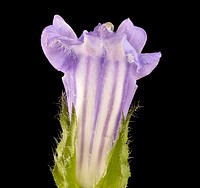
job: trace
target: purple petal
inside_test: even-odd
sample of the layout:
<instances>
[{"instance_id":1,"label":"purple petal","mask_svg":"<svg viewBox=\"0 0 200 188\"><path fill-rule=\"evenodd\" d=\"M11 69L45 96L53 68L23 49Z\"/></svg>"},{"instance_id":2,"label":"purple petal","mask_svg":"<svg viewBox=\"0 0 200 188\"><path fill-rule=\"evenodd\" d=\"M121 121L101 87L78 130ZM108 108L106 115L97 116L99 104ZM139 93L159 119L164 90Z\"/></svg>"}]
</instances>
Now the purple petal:
<instances>
[{"instance_id":1,"label":"purple petal","mask_svg":"<svg viewBox=\"0 0 200 188\"><path fill-rule=\"evenodd\" d=\"M139 60L139 66L137 72L137 79L139 79L151 73L152 71L157 65L160 59L161 55L160 51L155 53L148 53L140 54L138 58Z\"/></svg>"},{"instance_id":2,"label":"purple petal","mask_svg":"<svg viewBox=\"0 0 200 188\"><path fill-rule=\"evenodd\" d=\"M130 19L126 19L120 24L116 32L116 33L120 34L124 34L123 33L127 35L127 39L130 44L134 47L137 53L140 53L142 50L146 42L147 38L146 32L141 28L139 27L134 26Z\"/></svg>"},{"instance_id":3,"label":"purple petal","mask_svg":"<svg viewBox=\"0 0 200 188\"><path fill-rule=\"evenodd\" d=\"M45 28L42 33L41 38L41 45L44 52L44 53L51 64L59 71L66 72L69 68L73 66L72 64L76 61L76 55L72 47L72 45L81 44L81 41L79 41L70 26L68 26L60 16L56 15L55 17L54 15L53 25L51 25Z\"/></svg>"},{"instance_id":4,"label":"purple petal","mask_svg":"<svg viewBox=\"0 0 200 188\"><path fill-rule=\"evenodd\" d=\"M47 58L54 68L55 68L59 71L66 72L67 69L72 66L70 65L76 61L76 55L73 51L72 49L68 48L69 47L65 44L66 42L62 39L60 37L50 38L51 34L49 34L47 29L44 29L44 30L41 37L41 43L43 51Z\"/></svg>"},{"instance_id":5,"label":"purple petal","mask_svg":"<svg viewBox=\"0 0 200 188\"><path fill-rule=\"evenodd\" d=\"M57 15L55 15L53 21L53 25L57 31L61 36L65 36L71 39L77 39L77 37L75 33L71 27L65 22L61 16Z\"/></svg>"},{"instance_id":6,"label":"purple petal","mask_svg":"<svg viewBox=\"0 0 200 188\"><path fill-rule=\"evenodd\" d=\"M78 127L77 146L77 175L79 183L84 187L91 187L92 182L96 182L103 172L105 168L107 154L113 142L119 128L121 122L122 110L126 115L136 89L136 80L132 64L126 61L126 55L124 50L123 39L126 37L109 38L109 40L101 40L95 36L86 34L84 37L84 42L79 51L80 56L78 59L76 68L74 73L75 83L70 85L74 81L69 79L70 75L67 73L64 79L64 84L67 84L68 92L73 91L70 95L70 101L75 101L75 106L76 110ZM87 182L88 177L91 181ZM75 84L75 88L71 87ZM76 96L72 94L76 92Z\"/></svg>"}]
</instances>

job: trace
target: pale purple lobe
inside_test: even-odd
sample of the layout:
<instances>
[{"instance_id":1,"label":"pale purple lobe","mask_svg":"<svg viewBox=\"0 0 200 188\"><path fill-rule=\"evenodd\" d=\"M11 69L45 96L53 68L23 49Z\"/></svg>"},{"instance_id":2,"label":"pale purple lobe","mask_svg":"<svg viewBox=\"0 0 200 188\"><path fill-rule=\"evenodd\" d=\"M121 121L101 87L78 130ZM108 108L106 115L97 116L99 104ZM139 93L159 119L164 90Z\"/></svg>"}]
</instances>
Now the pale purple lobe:
<instances>
[{"instance_id":1,"label":"pale purple lobe","mask_svg":"<svg viewBox=\"0 0 200 188\"><path fill-rule=\"evenodd\" d=\"M144 53L139 55L138 57L140 64L139 68L138 66L137 75L137 79L139 79L145 76L150 74L158 64L159 61L161 57L161 53L160 52L156 52L154 53Z\"/></svg>"},{"instance_id":2,"label":"pale purple lobe","mask_svg":"<svg viewBox=\"0 0 200 188\"><path fill-rule=\"evenodd\" d=\"M142 50L146 42L147 38L146 32L141 28L133 25L133 24L129 18L125 20L124 20L119 26L116 32L118 34L126 34L128 42L133 46L137 53L140 53Z\"/></svg>"},{"instance_id":3,"label":"pale purple lobe","mask_svg":"<svg viewBox=\"0 0 200 188\"><path fill-rule=\"evenodd\" d=\"M75 33L71 27L67 24L61 16L57 15L55 15L53 21L53 25L57 31L60 35L61 36L65 36L70 39L77 39L77 37Z\"/></svg>"},{"instance_id":4,"label":"pale purple lobe","mask_svg":"<svg viewBox=\"0 0 200 188\"><path fill-rule=\"evenodd\" d=\"M60 16L56 15L55 14L53 21L53 25L48 26L42 31L41 40L41 44L44 52L47 58L54 68L55 68L59 71L65 72L69 67L74 66L72 65L76 59L76 57L72 48L71 47L70 49L71 45L76 45L82 43L77 39L76 35L70 26L64 22L64 21Z\"/></svg>"}]
</instances>

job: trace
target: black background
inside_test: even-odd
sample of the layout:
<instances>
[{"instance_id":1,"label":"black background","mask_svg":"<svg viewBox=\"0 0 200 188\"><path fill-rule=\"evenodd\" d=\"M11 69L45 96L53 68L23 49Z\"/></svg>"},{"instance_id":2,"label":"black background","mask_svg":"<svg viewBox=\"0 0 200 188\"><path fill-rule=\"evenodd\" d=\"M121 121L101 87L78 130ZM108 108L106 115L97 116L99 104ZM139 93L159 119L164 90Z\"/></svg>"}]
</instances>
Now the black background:
<instances>
[{"instance_id":1,"label":"black background","mask_svg":"<svg viewBox=\"0 0 200 188\"><path fill-rule=\"evenodd\" d=\"M8 165L12 166L4 174L8 178L11 172L15 180L9 182L5 179L6 184L14 183L18 187L56 188L49 168L53 163L53 157L52 153L55 146L55 139L58 135L59 128L58 115L59 110L58 101L63 90L62 79L62 74L54 69L47 60L43 53L40 43L40 38L43 28L51 24L55 14L60 14L71 27L79 37L84 29L90 31L98 24L109 21L113 23L116 29L124 19L130 18L134 25L141 27L147 32L147 42L143 50L144 53L161 51L162 56L158 65L152 73L137 82L138 86L133 102L140 101L141 108L137 111L137 117L133 118L130 124L131 171L132 175L129 181L128 187L140 188L159 187L179 187L186 184L190 185L189 176L193 172L189 170L192 160L187 157L191 154L189 141L192 119L188 120L187 116L189 112L188 105L192 99L187 93L192 87L189 81L190 76L187 46L188 37L185 11L183 5L166 2L122 2L109 5L102 2L85 3L82 5L78 2L69 2L65 0L49 1L45 0L40 2L17 2L16 7L12 4L13 10L4 15L4 18L11 14L11 18L4 19L6 36L2 34L2 38L8 39L6 51L11 52L6 56L10 63L5 64L9 67L1 70L7 70L6 83L7 88L5 93L9 98L6 102L6 107L5 111L8 116L6 120L9 130L5 132L7 136L2 144L8 143L3 151L5 157L9 160Z\"/></svg>"}]
</instances>

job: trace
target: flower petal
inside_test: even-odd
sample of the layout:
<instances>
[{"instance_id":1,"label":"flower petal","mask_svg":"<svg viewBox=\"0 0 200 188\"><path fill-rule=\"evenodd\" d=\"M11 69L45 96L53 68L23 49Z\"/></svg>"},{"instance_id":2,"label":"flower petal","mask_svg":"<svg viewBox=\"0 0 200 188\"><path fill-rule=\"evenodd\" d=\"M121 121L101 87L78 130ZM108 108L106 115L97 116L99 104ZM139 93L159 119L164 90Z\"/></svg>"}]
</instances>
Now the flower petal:
<instances>
[{"instance_id":1,"label":"flower petal","mask_svg":"<svg viewBox=\"0 0 200 188\"><path fill-rule=\"evenodd\" d=\"M67 24L61 16L57 15L55 15L53 21L53 25L57 31L61 36L65 36L72 39L77 39L77 37L75 33L71 27Z\"/></svg>"},{"instance_id":2,"label":"flower petal","mask_svg":"<svg viewBox=\"0 0 200 188\"><path fill-rule=\"evenodd\" d=\"M47 28L43 30L41 38L41 43L44 53L49 61L53 67L59 71L66 72L67 68L68 70L76 60L76 55L73 50L68 47L67 45L67 41L62 39L61 37L52 37L52 32L51 34L48 30L48 28ZM50 25L49 27L51 27Z\"/></svg>"},{"instance_id":3,"label":"flower petal","mask_svg":"<svg viewBox=\"0 0 200 188\"><path fill-rule=\"evenodd\" d=\"M59 71L66 72L72 65L76 60L76 55L74 51L73 50L72 45L81 44L82 42L78 40L74 32L69 25L65 23L63 19L60 16L56 15L54 17L53 24L45 28L42 33L41 38L41 45L45 55L54 68L55 68Z\"/></svg>"},{"instance_id":4,"label":"flower petal","mask_svg":"<svg viewBox=\"0 0 200 188\"><path fill-rule=\"evenodd\" d=\"M71 106L70 102L74 104L76 111L78 127L77 142L76 150L77 154L77 175L78 181L82 187L91 187L95 183L105 170L107 158L107 155L119 130L122 116L122 111L126 115L136 88L135 76L133 68L131 68L133 64L126 62L126 54L124 50L124 44L123 40L126 40L126 37L108 38L105 40L90 34L86 34L84 37L84 42L76 52L79 54L75 69L72 69L63 77L63 81L66 88L68 100L68 105L70 110Z\"/></svg>"},{"instance_id":5,"label":"flower petal","mask_svg":"<svg viewBox=\"0 0 200 188\"><path fill-rule=\"evenodd\" d=\"M139 79L151 73L154 68L156 67L160 59L161 55L160 51L155 53L148 53L140 54L139 57L138 56L140 66L138 67L137 74L137 79Z\"/></svg>"},{"instance_id":6,"label":"flower petal","mask_svg":"<svg viewBox=\"0 0 200 188\"><path fill-rule=\"evenodd\" d=\"M125 20L119 25L119 26L116 32L116 33L120 34L124 34L123 33L127 35L127 39L130 44L134 47L137 53L140 53L142 50L146 42L147 38L146 32L143 29L139 27L134 26L130 19L129 18Z\"/></svg>"}]
</instances>

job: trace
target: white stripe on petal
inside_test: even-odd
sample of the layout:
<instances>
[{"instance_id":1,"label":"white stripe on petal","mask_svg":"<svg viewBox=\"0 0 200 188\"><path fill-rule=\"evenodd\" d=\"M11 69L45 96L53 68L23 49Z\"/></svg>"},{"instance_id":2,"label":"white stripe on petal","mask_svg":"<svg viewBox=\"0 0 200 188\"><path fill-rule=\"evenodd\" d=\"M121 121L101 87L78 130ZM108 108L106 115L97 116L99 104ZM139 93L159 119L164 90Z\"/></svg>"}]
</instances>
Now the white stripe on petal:
<instances>
[{"instance_id":1,"label":"white stripe on petal","mask_svg":"<svg viewBox=\"0 0 200 188\"><path fill-rule=\"evenodd\" d=\"M114 97L115 95L112 109L113 109L110 115L110 120L108 124L103 126L108 126L107 134L107 137L104 136L106 135L101 135L105 137L103 149L102 147L102 163L105 163L107 159L107 155L109 150L110 152L110 148L113 142L113 138L116 126L118 119L118 117L122 115L121 111L122 101L123 92L124 84L126 69L125 62L119 62L119 66L118 71L116 79L115 77L117 83L116 86L113 96L114 94ZM101 167L103 168L103 166ZM101 169L103 170L105 169Z\"/></svg>"},{"instance_id":2,"label":"white stripe on petal","mask_svg":"<svg viewBox=\"0 0 200 188\"><path fill-rule=\"evenodd\" d=\"M82 157L81 148L81 141L83 128L82 130L83 111L83 104L85 99L84 98L84 93L85 89L84 88L86 76L86 68L88 68L84 65L86 65L85 60L84 58L79 58L79 59L76 71L76 80L77 96L78 96L76 100L76 107L75 105L76 111L78 125L77 140L76 154L77 152L77 161L76 165L77 173L77 177L81 177L81 169L82 169L80 165L82 164L81 161Z\"/></svg>"},{"instance_id":3,"label":"white stripe on petal","mask_svg":"<svg viewBox=\"0 0 200 188\"><path fill-rule=\"evenodd\" d=\"M87 60L86 60L88 65L87 66L88 69L87 72L89 74L89 78L87 80L87 85L85 89L87 88L87 93L85 101L86 101L86 105L85 112L83 112L85 116L84 118L85 122L81 122L85 124L84 125L85 130L84 131L84 147L82 159L81 168L79 168L79 171L81 171L80 177L84 178L81 180L81 185L87 185L88 181L88 170L89 166L90 156L89 150L92 136L94 134L93 131L93 125L95 117L94 115L95 109L95 101L97 92L98 70L99 62L94 59L91 58L91 57ZM81 139L82 141L82 137L77 139Z\"/></svg>"}]
</instances>

